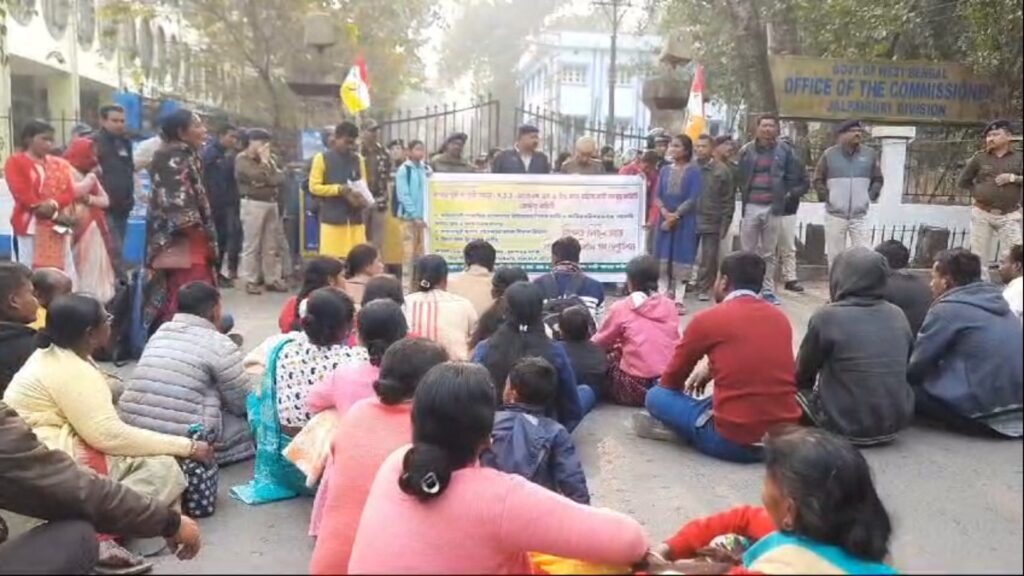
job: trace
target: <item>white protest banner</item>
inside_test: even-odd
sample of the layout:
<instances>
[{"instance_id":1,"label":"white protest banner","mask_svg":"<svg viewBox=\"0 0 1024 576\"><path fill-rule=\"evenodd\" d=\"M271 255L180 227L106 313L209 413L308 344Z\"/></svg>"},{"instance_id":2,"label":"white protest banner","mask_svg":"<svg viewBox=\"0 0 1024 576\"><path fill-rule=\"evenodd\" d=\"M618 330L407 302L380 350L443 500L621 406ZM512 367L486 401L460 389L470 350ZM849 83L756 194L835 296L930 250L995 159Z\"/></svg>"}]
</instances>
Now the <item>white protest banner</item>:
<instances>
[{"instance_id":1,"label":"white protest banner","mask_svg":"<svg viewBox=\"0 0 1024 576\"><path fill-rule=\"evenodd\" d=\"M430 178L427 202L427 252L443 255L454 271L463 268L463 247L471 240L482 239L492 243L497 249L499 266L517 266L534 275L549 271L551 266L551 244L562 236L574 236L582 245L581 263L584 271L602 282L623 282L628 261L644 251L645 182L639 176L603 176L464 174L436 174Z\"/></svg>"}]
</instances>

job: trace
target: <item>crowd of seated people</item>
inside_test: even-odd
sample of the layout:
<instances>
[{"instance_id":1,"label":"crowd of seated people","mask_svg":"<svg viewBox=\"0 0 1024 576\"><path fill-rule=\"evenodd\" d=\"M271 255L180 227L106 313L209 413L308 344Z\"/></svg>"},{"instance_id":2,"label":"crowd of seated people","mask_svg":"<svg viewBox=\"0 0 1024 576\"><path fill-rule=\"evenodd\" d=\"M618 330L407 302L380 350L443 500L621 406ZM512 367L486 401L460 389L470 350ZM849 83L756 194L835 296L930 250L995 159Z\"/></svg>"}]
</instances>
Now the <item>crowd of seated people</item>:
<instances>
[{"instance_id":1,"label":"crowd of seated people","mask_svg":"<svg viewBox=\"0 0 1024 576\"><path fill-rule=\"evenodd\" d=\"M310 569L314 573L481 571L521 572L544 554L607 566L686 571L685 562L724 537L730 552L716 559L734 569L766 572L891 571L889 517L873 488L867 464L856 448L893 442L918 416L965 433L1021 438L1023 325L1013 307L1021 273L1019 245L1005 252L999 272L1007 287L983 280L981 259L962 249L940 253L931 272L931 303L915 331L924 280L904 271L904 250L890 242L873 251L856 247L836 256L830 271L830 302L811 318L796 354L792 326L783 311L760 297L767 265L756 253L738 252L725 257L713 289L716 305L694 315L681 331L675 302L658 290L659 264L647 255L628 264L626 294L594 318L602 299L586 293L595 282L579 268L578 241L557 241L550 280L530 282L521 269L494 267L493 248L479 240L465 250L473 287L455 295L443 257L426 254L415 263L415 291L404 295L400 281L379 271L377 255L358 245L353 251L358 267L325 257L307 262L303 291L281 310L281 330L244 358L236 341L221 332L222 300L217 289L201 281L185 284L176 293L176 313L153 334L119 401L91 356L109 340L111 317L97 300L70 293L49 298L44 324L36 331L40 295L58 278L37 277L21 264L0 264L0 374L10 375L3 391L3 453L38 440L35 458L61 480L50 485L5 476L0 506L55 521L49 531L33 531L0 547L0 558L31 559L43 542L71 542L97 556L83 563L136 567L146 562L119 546L119 536L159 534L173 539L186 559L198 550L195 524L173 511L187 486L182 461L231 463L255 457L253 481L229 492L247 505L316 494L310 532L318 539ZM763 507L743 507L690 523L660 546L629 516L594 507L572 434L599 400L646 409L633 414L637 434L654 438L659 427L707 457L767 465ZM324 411L334 412L323 476L315 484L284 455L289 445ZM35 499L25 503L7 497L9 486L33 495L51 490L66 501L67 515ZM553 299L576 298L582 303L559 311L554 338L546 324L552 279L562 292ZM189 426L198 423L217 433L211 444L189 438ZM132 519L110 517L113 509L131 511ZM861 513L838 514L839 501ZM405 543L402 555L390 549L395 540Z\"/></svg>"}]
</instances>

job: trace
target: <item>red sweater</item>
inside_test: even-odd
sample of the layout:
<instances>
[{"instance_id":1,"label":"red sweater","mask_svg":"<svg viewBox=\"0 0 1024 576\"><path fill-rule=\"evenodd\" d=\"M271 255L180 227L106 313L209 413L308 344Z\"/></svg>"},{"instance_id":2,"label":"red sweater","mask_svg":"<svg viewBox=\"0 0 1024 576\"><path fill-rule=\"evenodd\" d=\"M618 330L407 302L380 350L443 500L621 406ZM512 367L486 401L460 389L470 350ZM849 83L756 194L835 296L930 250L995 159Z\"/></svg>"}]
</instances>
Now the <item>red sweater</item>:
<instances>
[{"instance_id":1,"label":"red sweater","mask_svg":"<svg viewBox=\"0 0 1024 576\"><path fill-rule=\"evenodd\" d=\"M801 412L796 400L795 363L792 345L792 329L786 316L774 306L752 296L742 296L718 305L696 315L686 329L662 378L661 385L670 389L681 389L702 357L709 356L714 383L713 400L714 421L717 431L728 440L745 445L759 443L768 431L778 425L798 422Z\"/></svg>"},{"instance_id":2,"label":"red sweater","mask_svg":"<svg viewBox=\"0 0 1024 576\"><path fill-rule=\"evenodd\" d=\"M763 507L741 506L716 515L692 521L682 527L679 532L667 541L672 559L690 559L695 557L698 550L706 547L718 536L733 534L747 538L754 543L777 530L771 518Z\"/></svg>"}]
</instances>

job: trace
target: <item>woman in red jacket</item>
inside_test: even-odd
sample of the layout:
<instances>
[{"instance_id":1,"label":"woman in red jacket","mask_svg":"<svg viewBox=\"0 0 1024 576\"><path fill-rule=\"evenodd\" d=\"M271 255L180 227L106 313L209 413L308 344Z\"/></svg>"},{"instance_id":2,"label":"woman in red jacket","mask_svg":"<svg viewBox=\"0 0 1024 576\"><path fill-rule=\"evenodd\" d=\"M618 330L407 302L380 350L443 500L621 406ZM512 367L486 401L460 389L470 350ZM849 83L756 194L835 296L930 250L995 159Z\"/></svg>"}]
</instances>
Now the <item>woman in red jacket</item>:
<instances>
[{"instance_id":1,"label":"woman in red jacket","mask_svg":"<svg viewBox=\"0 0 1024 576\"><path fill-rule=\"evenodd\" d=\"M32 268L52 267L63 270L75 281L74 263L71 251L70 220L61 212L75 201L75 190L70 168L61 158L50 155L54 139L54 127L40 120L32 120L24 127L20 135L21 151L8 158L4 168L4 175L14 201L11 222L16 241L16 257L19 262Z\"/></svg>"}]
</instances>

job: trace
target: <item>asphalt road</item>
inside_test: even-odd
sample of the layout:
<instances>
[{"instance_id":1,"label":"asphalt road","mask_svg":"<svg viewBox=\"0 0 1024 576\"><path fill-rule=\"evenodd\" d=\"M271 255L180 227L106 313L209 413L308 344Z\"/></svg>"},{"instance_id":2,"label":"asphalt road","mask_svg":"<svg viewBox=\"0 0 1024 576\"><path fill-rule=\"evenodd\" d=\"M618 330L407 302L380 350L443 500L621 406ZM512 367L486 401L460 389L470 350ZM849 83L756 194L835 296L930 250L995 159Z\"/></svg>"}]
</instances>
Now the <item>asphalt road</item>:
<instances>
[{"instance_id":1,"label":"asphalt road","mask_svg":"<svg viewBox=\"0 0 1024 576\"><path fill-rule=\"evenodd\" d=\"M1023 573L1024 561L1021 543L1024 530L1024 454L1021 443L960 437L940 430L916 427L904 433L896 444L864 452L873 468L876 484L894 522L893 556L898 569L904 572ZM595 504L630 513L645 525L653 539L665 539L688 520L739 504L759 502L763 467L726 464L702 456L682 445L641 439L632 434L627 424L633 409L602 405L585 419L575 434ZM313 543L307 533L311 499L301 499L250 508L227 497L228 488L248 481L252 464L243 464L221 471L219 509L214 517L201 521L204 549L197 559L184 564L172 558L158 558L157 573L305 573ZM250 347L277 330L275 321L284 296L247 297L237 290L229 293L226 301ZM787 297L783 308L794 325L796 346L811 313L826 300L821 286L808 295Z\"/></svg>"}]
</instances>

